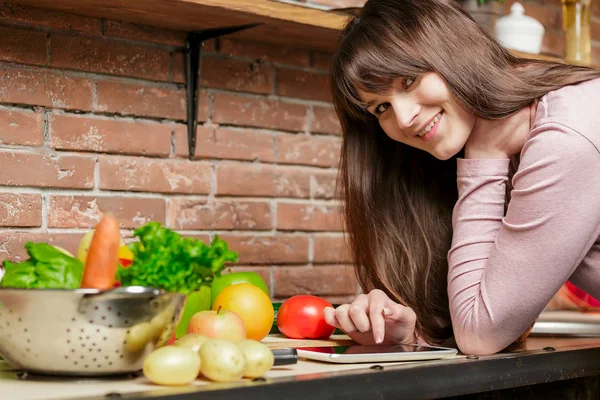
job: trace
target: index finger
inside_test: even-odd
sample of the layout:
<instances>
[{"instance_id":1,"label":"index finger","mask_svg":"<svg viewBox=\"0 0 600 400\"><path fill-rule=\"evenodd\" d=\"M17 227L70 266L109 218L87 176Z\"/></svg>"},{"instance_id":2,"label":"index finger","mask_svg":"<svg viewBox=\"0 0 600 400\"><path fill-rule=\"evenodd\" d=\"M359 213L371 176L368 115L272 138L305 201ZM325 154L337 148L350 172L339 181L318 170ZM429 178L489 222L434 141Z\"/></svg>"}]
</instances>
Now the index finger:
<instances>
[{"instance_id":1,"label":"index finger","mask_svg":"<svg viewBox=\"0 0 600 400\"><path fill-rule=\"evenodd\" d=\"M387 296L382 292L383 297L377 293L372 293L369 297L369 316L374 339L375 343L378 344L382 343L385 336L385 328L384 309L386 302Z\"/></svg>"}]
</instances>

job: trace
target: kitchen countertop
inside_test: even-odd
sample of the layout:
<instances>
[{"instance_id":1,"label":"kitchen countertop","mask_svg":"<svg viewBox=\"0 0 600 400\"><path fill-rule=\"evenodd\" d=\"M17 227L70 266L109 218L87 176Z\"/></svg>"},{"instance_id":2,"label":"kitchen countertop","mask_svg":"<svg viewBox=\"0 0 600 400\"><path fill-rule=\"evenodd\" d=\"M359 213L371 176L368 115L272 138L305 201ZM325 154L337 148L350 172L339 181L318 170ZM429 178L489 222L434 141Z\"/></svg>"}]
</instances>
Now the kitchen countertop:
<instances>
[{"instance_id":1,"label":"kitchen countertop","mask_svg":"<svg viewBox=\"0 0 600 400\"><path fill-rule=\"evenodd\" d=\"M589 378L597 380L600 375L600 337L555 337L533 336L518 348L514 348L502 353L484 357L469 357L462 355L435 361L345 365L325 363L301 359L294 365L275 367L267 373L264 380L253 380L246 379L229 383L215 383L200 379L190 386L172 388L153 385L142 376L97 379L32 377L12 369L8 364L0 365L0 392L3 398L24 400L45 399L101 399L112 398L135 399L168 399L179 400L225 398L229 400L254 397L263 398L317 399L322 398L370 398L376 394L379 398L443 398L510 388L527 387L541 383L551 383L570 382ZM267 341L294 346L294 341L274 336ZM598 381L593 381L586 389L598 387ZM577 387L581 390L582 385L579 381ZM333 339L344 339L340 336Z\"/></svg>"}]
</instances>

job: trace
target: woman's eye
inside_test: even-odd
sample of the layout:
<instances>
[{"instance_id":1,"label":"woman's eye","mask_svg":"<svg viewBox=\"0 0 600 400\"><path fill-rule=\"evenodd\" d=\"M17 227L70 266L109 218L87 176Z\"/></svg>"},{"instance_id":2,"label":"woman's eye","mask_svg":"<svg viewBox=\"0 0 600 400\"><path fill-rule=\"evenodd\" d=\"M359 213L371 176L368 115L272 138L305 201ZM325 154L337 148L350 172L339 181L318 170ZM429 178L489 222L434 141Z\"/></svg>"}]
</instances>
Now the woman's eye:
<instances>
[{"instance_id":1,"label":"woman's eye","mask_svg":"<svg viewBox=\"0 0 600 400\"><path fill-rule=\"evenodd\" d=\"M389 103L383 103L379 105L375 108L375 114L378 115L382 114L387 108L389 105Z\"/></svg>"},{"instance_id":2,"label":"woman's eye","mask_svg":"<svg viewBox=\"0 0 600 400\"><path fill-rule=\"evenodd\" d=\"M405 89L407 89L414 83L415 79L413 78L405 78L404 81L404 85Z\"/></svg>"}]
</instances>

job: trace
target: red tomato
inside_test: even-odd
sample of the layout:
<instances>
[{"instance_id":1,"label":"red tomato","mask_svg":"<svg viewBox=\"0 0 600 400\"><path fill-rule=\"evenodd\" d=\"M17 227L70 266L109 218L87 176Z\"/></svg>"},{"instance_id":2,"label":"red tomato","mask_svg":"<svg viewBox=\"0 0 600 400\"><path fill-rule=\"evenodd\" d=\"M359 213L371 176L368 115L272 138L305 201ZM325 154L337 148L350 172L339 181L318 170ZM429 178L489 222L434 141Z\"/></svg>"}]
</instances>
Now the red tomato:
<instances>
[{"instance_id":1,"label":"red tomato","mask_svg":"<svg viewBox=\"0 0 600 400\"><path fill-rule=\"evenodd\" d=\"M325 322L323 309L326 307L332 307L332 304L325 300L316 296L310 295L295 295L284 301L279 310L277 316L277 326L280 332L289 338L298 339L326 339L330 337L336 328L331 326Z\"/></svg>"}]
</instances>

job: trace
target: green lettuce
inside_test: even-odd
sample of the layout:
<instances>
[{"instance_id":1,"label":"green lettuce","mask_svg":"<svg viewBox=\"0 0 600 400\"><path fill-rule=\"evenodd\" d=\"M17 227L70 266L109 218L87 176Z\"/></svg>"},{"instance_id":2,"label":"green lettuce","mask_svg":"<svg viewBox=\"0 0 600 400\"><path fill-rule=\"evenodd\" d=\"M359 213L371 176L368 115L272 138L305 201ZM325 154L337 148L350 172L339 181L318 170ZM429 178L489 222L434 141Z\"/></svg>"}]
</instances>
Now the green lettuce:
<instances>
[{"instance_id":1,"label":"green lettuce","mask_svg":"<svg viewBox=\"0 0 600 400\"><path fill-rule=\"evenodd\" d=\"M140 238L139 242L133 242L128 245L134 255L133 263L128 267L119 266L117 272L117 280L120 280L122 286L143 286L157 288L172 292L187 294L197 290L203 285L210 284L215 276L220 276L226 262L238 262L238 252L230 251L225 241L216 235L209 246L200 240L194 238L184 237L168 228L162 226L157 222L150 222L134 230L134 236Z\"/></svg>"},{"instance_id":2,"label":"green lettuce","mask_svg":"<svg viewBox=\"0 0 600 400\"><path fill-rule=\"evenodd\" d=\"M84 265L81 261L64 253L52 246L46 243L40 243L26 242L25 248L30 258L22 262L16 263L5 260L3 264L5 271L4 276L0 282L0 287L27 288L54 289L72 289L80 287L83 274Z\"/></svg>"}]
</instances>

